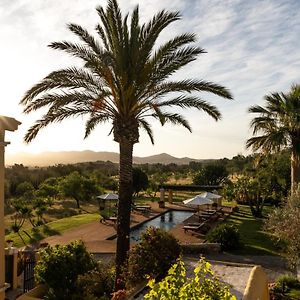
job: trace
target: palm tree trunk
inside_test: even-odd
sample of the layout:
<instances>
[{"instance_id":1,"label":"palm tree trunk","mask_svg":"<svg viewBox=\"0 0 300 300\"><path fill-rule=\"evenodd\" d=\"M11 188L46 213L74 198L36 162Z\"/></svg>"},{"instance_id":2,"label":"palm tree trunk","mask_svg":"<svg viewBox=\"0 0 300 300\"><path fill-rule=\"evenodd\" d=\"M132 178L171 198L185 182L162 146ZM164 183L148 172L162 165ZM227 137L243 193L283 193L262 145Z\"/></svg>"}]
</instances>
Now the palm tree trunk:
<instances>
[{"instance_id":1,"label":"palm tree trunk","mask_svg":"<svg viewBox=\"0 0 300 300\"><path fill-rule=\"evenodd\" d=\"M294 193L297 188L300 181L300 156L296 153L293 150L291 157L291 193Z\"/></svg>"},{"instance_id":2,"label":"palm tree trunk","mask_svg":"<svg viewBox=\"0 0 300 300\"><path fill-rule=\"evenodd\" d=\"M127 261L127 258L130 245L129 239L130 229L130 218L132 199L132 165L133 147L133 143L127 140L122 139L119 143L120 151L119 176L119 193L117 225L117 239L116 262L116 273L115 290L123 289L124 287L125 281L122 275L122 269L125 265Z\"/></svg>"}]
</instances>

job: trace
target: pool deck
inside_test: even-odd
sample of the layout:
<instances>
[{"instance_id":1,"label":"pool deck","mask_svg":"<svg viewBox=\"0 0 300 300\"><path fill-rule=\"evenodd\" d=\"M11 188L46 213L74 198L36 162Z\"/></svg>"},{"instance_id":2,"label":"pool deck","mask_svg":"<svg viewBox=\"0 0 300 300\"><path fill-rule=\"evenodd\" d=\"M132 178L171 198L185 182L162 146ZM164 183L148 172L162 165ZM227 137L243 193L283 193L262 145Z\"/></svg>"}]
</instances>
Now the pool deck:
<instances>
[{"instance_id":1,"label":"pool deck","mask_svg":"<svg viewBox=\"0 0 300 300\"><path fill-rule=\"evenodd\" d=\"M66 244L79 239L83 241L89 251L93 253L116 253L116 241L112 240L108 240L108 238L116 234L115 224L111 221L107 221L106 224L101 223L98 221L94 221L94 222L80 226L65 232L61 235L57 235L51 236L41 241L41 243L47 243L52 246L58 244ZM186 210L182 207L174 204L166 203L166 208L159 208L156 202L146 203L151 206L151 213L145 214L133 212L131 215L131 227L144 222L153 217L170 209ZM180 224L169 231L182 243L200 243L204 241L204 235L189 232L184 234L183 224Z\"/></svg>"}]
</instances>

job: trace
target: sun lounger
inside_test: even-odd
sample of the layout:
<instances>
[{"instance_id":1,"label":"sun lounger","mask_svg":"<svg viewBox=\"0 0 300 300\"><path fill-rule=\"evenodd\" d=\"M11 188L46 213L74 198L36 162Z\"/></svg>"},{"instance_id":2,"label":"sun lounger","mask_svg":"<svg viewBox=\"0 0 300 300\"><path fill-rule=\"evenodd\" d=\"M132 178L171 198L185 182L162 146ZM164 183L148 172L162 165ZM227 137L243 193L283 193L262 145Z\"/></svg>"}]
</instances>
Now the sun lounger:
<instances>
[{"instance_id":1,"label":"sun lounger","mask_svg":"<svg viewBox=\"0 0 300 300\"><path fill-rule=\"evenodd\" d=\"M132 205L132 210L139 211L137 212L147 213L151 211L151 206L149 205Z\"/></svg>"},{"instance_id":2,"label":"sun lounger","mask_svg":"<svg viewBox=\"0 0 300 300\"><path fill-rule=\"evenodd\" d=\"M204 222L202 223L196 223L188 225L184 225L183 228L185 233L190 230L193 231L197 231L201 229L205 224Z\"/></svg>"},{"instance_id":3,"label":"sun lounger","mask_svg":"<svg viewBox=\"0 0 300 300\"><path fill-rule=\"evenodd\" d=\"M117 217L113 216L108 217L102 216L100 219L100 223L107 224L106 222L108 221L112 221L114 223L118 222L117 221Z\"/></svg>"},{"instance_id":4,"label":"sun lounger","mask_svg":"<svg viewBox=\"0 0 300 300\"><path fill-rule=\"evenodd\" d=\"M217 213L217 210L205 210L204 212L208 214L213 215Z\"/></svg>"}]
</instances>

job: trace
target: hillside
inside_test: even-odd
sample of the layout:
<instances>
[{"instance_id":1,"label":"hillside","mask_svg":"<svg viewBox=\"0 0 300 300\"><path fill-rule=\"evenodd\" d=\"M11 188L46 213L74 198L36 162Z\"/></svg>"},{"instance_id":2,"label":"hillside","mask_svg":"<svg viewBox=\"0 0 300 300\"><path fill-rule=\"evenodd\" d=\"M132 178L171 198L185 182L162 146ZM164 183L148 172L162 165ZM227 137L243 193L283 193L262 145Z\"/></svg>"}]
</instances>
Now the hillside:
<instances>
[{"instance_id":1,"label":"hillside","mask_svg":"<svg viewBox=\"0 0 300 300\"><path fill-rule=\"evenodd\" d=\"M70 164L83 162L104 161L110 161L115 163L119 163L119 154L114 152L96 152L87 150L85 151L75 151L53 152L45 152L37 154L26 153L8 154L6 156L6 165L21 164L28 166L46 166L60 164ZM145 163L153 164L157 163L166 164L174 163L179 165L184 164L188 164L192 161L202 161L186 157L182 158L177 158L165 153L161 154L145 157L134 157L133 162L137 164L147 164Z\"/></svg>"}]
</instances>

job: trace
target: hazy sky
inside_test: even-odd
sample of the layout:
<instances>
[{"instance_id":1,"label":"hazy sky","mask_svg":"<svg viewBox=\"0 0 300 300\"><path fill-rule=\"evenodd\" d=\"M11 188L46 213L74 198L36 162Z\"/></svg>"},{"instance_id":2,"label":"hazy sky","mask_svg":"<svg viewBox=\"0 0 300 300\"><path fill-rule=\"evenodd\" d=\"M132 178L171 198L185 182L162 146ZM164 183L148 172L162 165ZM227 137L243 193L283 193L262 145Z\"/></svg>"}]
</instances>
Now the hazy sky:
<instances>
[{"instance_id":1,"label":"hazy sky","mask_svg":"<svg viewBox=\"0 0 300 300\"><path fill-rule=\"evenodd\" d=\"M246 112L250 105L263 104L263 96L272 91L288 91L292 83L300 83L300 0L293 0L218 0L119 0L124 13L130 11L139 2L142 21L146 20L161 9L179 10L183 18L167 28L162 36L162 40L183 32L193 32L197 34L198 40L197 44L208 52L177 74L176 78L198 78L218 82L230 89L234 96L235 101L229 101L203 93L202 98L210 101L219 108L223 116L222 121L216 122L201 112L193 110L183 112L193 128L193 133L189 133L186 129L169 125L162 127L158 122L153 124L156 146L152 146L148 137L141 133L140 143L134 146L134 156L145 156L166 152L177 157L212 158L231 157L239 153L246 153L245 142L251 135L249 128L250 115ZM7 140L12 143L6 149L6 153L72 150L118 151L118 146L109 135L110 125L97 128L88 139L84 140L84 119L72 119L43 130L30 145L23 144L23 137L26 131L43 112L23 116L19 102L26 90L39 81L51 71L79 63L63 52L55 51L46 46L52 41L74 40L73 36L66 28L66 23L77 23L93 31L98 19L95 9L97 5L107 5L105 0L0 0L1 108L0 115L14 117L23 123L17 132L7 134Z\"/></svg>"}]
</instances>

